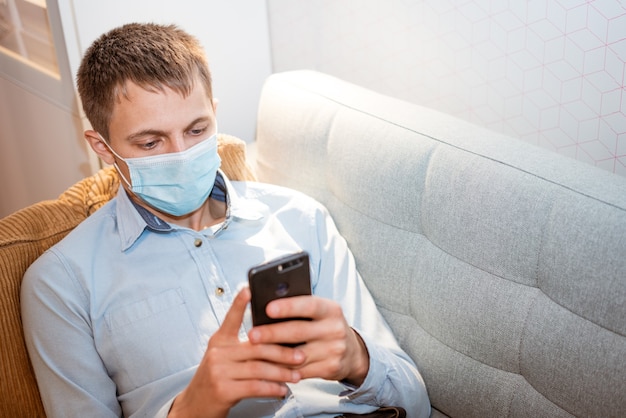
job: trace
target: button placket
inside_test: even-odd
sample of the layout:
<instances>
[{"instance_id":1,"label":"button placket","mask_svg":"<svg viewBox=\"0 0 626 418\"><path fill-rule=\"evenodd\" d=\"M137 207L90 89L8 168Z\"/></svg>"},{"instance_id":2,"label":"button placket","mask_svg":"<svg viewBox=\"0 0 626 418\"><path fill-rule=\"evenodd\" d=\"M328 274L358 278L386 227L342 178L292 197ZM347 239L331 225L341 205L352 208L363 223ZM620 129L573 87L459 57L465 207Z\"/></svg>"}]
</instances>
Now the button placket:
<instances>
[{"instance_id":1,"label":"button placket","mask_svg":"<svg viewBox=\"0 0 626 418\"><path fill-rule=\"evenodd\" d=\"M226 313L230 305L230 289L228 283L224 281L220 267L212 248L212 242L215 236L209 234L207 229L191 236L194 250L190 250L194 253L194 258L199 265L201 273L201 279L204 285L206 294L210 301L213 311L218 318L223 317Z\"/></svg>"}]
</instances>

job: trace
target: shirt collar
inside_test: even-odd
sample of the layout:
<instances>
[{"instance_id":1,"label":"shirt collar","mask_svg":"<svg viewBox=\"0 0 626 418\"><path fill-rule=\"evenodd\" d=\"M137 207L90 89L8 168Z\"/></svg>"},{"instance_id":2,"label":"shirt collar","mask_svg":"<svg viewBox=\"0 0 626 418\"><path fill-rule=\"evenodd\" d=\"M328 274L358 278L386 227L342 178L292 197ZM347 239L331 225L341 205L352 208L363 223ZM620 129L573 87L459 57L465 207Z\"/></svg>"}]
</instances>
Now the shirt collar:
<instances>
[{"instance_id":1,"label":"shirt collar","mask_svg":"<svg viewBox=\"0 0 626 418\"><path fill-rule=\"evenodd\" d=\"M122 251L126 250L132 246L145 230L160 233L166 233L182 228L175 225L171 225L141 206L131 200L121 184L117 196L117 208L116 213ZM238 192L220 169L218 171L211 196L219 200L226 201L227 208L225 221L215 234L216 235L225 230L232 221L257 221L263 218L261 211L256 209L254 202Z\"/></svg>"}]
</instances>

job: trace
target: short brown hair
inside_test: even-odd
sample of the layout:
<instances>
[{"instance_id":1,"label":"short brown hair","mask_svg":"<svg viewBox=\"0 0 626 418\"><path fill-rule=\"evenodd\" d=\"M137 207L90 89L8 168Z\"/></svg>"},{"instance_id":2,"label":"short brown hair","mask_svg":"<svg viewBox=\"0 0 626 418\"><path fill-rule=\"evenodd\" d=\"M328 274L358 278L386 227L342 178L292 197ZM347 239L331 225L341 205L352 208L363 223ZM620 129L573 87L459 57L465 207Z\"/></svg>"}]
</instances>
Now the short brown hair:
<instances>
[{"instance_id":1,"label":"short brown hair","mask_svg":"<svg viewBox=\"0 0 626 418\"><path fill-rule=\"evenodd\" d=\"M193 90L195 77L199 76L209 98L212 99L211 77L204 50L197 39L174 25L167 25L130 23L114 29L100 36L87 50L80 65L77 75L77 87L85 113L93 128L108 140L109 136L109 125L115 101L126 94L125 85L130 81L148 90L163 90L166 86L186 97Z\"/></svg>"}]
</instances>

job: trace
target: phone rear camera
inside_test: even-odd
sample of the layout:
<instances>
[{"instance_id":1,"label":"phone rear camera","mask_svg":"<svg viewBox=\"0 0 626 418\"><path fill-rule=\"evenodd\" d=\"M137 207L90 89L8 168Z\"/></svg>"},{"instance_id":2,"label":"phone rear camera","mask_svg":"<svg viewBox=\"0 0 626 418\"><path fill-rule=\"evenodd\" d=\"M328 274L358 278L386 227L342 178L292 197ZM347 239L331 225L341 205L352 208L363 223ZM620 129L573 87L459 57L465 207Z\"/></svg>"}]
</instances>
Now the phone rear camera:
<instances>
[{"instance_id":1,"label":"phone rear camera","mask_svg":"<svg viewBox=\"0 0 626 418\"><path fill-rule=\"evenodd\" d=\"M287 295L289 291L289 284L285 282L282 282L277 284L276 288L275 293L278 297L283 297Z\"/></svg>"}]
</instances>

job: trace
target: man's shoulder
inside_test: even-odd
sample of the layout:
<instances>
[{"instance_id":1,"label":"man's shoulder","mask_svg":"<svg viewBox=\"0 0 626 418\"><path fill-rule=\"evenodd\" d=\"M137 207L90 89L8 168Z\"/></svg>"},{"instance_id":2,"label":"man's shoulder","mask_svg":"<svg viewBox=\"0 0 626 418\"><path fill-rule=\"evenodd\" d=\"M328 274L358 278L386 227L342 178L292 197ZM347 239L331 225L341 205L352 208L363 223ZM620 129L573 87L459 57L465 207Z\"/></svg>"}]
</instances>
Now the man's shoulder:
<instances>
[{"instance_id":1,"label":"man's shoulder","mask_svg":"<svg viewBox=\"0 0 626 418\"><path fill-rule=\"evenodd\" d=\"M81 222L62 239L42 253L29 267L26 272L25 277L32 276L31 280L38 280L47 275L48 269L79 264L97 255L102 248L111 247L114 242L112 238L114 234L109 233L117 228L115 217L115 203L113 199Z\"/></svg>"},{"instance_id":2,"label":"man's shoulder","mask_svg":"<svg viewBox=\"0 0 626 418\"><path fill-rule=\"evenodd\" d=\"M92 243L100 242L108 237L110 231L116 228L116 212L115 208L116 204L115 199L113 199L82 221L62 239L50 248L56 251L69 252L73 252L75 248L82 249L90 247Z\"/></svg>"},{"instance_id":3,"label":"man's shoulder","mask_svg":"<svg viewBox=\"0 0 626 418\"><path fill-rule=\"evenodd\" d=\"M312 197L300 191L283 186L255 181L245 181L243 182L232 182L233 186L238 194L243 197L248 199L269 200L275 200L296 201L306 206L317 206L321 204L318 201Z\"/></svg>"}]
</instances>

